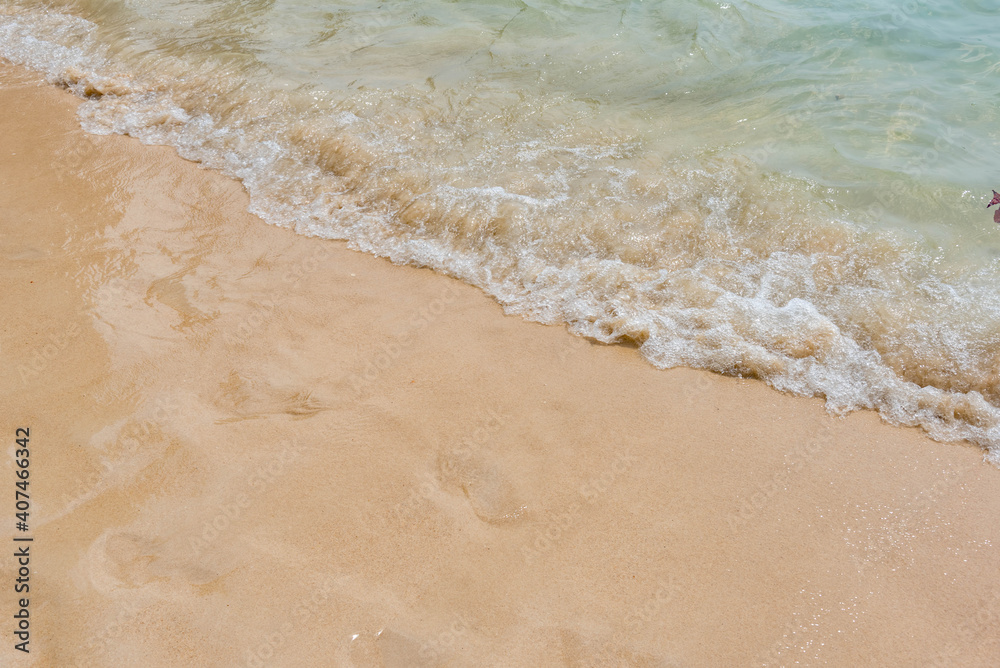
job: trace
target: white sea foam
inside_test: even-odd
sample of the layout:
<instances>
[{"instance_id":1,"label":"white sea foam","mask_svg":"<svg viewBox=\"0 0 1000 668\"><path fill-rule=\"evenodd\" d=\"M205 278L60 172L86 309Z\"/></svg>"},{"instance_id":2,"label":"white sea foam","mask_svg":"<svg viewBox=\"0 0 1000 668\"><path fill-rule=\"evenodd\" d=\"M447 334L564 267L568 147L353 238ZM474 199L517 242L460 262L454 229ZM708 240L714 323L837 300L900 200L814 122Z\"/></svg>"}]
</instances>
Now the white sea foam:
<instances>
[{"instance_id":1,"label":"white sea foam","mask_svg":"<svg viewBox=\"0 0 1000 668\"><path fill-rule=\"evenodd\" d=\"M893 424L922 426L934 439L969 439L1000 457L1000 273L996 260L966 266L945 261L925 244L873 226L886 208L852 207L850 195L791 175L766 171L728 144L717 142L717 134L682 102L655 115L650 109L572 94L559 85L540 85L518 67L508 67L509 83L488 66L447 86L333 87L343 73L328 73L313 86L291 86L274 64L279 54L216 48L217 43L250 39L220 19L216 41L199 51L152 19L75 4L83 19L64 12L12 6L0 14L0 56L33 68L85 98L79 117L88 132L130 134L147 143L173 145L183 156L241 179L251 195L253 211L269 222L311 235L348 240L356 248L404 262L426 265L479 286L513 312L545 323L566 323L573 332L605 342L630 341L657 367L685 365L758 378L794 394L823 396L834 413L873 408ZM389 27L372 23L354 35L373 46ZM416 65L397 62L391 49L384 49L385 63L408 72ZM757 157L769 161L783 152L772 145ZM457 43L439 55L445 61L462 51ZM521 38L528 51L532 37L527 25ZM338 42L337 53L354 53Z\"/></svg>"}]
</instances>

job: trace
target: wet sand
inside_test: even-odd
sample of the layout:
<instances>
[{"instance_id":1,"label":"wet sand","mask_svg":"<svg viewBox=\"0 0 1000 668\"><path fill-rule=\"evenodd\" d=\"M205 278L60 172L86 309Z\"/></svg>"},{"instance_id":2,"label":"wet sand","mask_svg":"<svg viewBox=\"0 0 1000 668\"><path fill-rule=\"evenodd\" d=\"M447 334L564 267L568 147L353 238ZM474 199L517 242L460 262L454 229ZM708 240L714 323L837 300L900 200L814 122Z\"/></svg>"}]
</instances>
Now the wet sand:
<instances>
[{"instance_id":1,"label":"wet sand","mask_svg":"<svg viewBox=\"0 0 1000 668\"><path fill-rule=\"evenodd\" d=\"M0 201L2 205L0 367L8 545L13 545L15 428L31 429L31 653L14 650L14 549L0 559L0 618L7 619L0 663L17 666L735 666L739 665L988 666L1000 664L1000 522L1000 474L970 445L935 443L916 430L887 427L871 412L831 418L820 400L784 396L759 383L684 369L657 371L629 347L595 345L557 329L506 316L491 298L450 278L350 251L344 243L301 237L252 217L241 184L132 138L86 136L73 118L77 99L18 68L0 66Z\"/></svg>"}]
</instances>

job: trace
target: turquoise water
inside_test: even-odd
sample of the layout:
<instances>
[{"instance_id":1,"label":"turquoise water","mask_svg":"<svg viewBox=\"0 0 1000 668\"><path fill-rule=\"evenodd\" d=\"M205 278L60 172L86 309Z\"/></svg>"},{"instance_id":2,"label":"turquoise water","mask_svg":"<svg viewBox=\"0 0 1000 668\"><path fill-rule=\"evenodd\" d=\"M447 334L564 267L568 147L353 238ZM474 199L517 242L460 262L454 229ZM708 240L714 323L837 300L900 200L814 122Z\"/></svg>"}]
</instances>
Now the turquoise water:
<instances>
[{"instance_id":1,"label":"turquoise water","mask_svg":"<svg viewBox=\"0 0 1000 668\"><path fill-rule=\"evenodd\" d=\"M5 4L0 12L0 55L40 70L86 99L79 116L89 132L118 132L177 147L181 154L242 179L263 219L311 235L345 239L361 250L431 267L480 286L513 312L603 341L631 341L656 366L688 365L762 379L787 392L824 396L834 412L873 407L894 424L922 425L936 439L968 438L988 448L1000 448L1000 231L985 206L1000 181L1000 48L989 37L994 11L978 1L912 2L527 2L83 1Z\"/></svg>"}]
</instances>

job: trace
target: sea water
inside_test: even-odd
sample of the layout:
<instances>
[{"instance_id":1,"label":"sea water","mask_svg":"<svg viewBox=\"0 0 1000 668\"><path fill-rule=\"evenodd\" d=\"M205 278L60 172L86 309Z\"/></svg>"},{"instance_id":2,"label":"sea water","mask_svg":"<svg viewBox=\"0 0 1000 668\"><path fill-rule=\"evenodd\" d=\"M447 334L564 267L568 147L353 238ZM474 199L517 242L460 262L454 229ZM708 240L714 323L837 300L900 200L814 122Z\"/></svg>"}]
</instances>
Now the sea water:
<instances>
[{"instance_id":1,"label":"sea water","mask_svg":"<svg viewBox=\"0 0 1000 668\"><path fill-rule=\"evenodd\" d=\"M934 439L970 439L1000 461L1000 230L985 207L1000 180L1000 41L991 38L996 9L984 0L643 1L639 0L55 0L44 4L14 0L0 4L0 56L39 70L86 99L78 114L85 129L175 146L183 156L241 179L263 220L404 262L428 266L482 288L511 312L605 342L631 342L657 367L684 365L763 380L783 391L824 397L834 413L869 407L894 424L922 426Z\"/></svg>"}]
</instances>

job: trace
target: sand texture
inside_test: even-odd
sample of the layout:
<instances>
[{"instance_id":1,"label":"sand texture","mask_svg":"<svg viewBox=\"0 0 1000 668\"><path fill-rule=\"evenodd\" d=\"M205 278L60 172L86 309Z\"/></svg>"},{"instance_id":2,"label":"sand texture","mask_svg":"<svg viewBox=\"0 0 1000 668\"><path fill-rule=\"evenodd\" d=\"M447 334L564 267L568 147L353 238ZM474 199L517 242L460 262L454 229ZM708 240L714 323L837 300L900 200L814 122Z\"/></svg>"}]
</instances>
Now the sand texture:
<instances>
[{"instance_id":1,"label":"sand texture","mask_svg":"<svg viewBox=\"0 0 1000 668\"><path fill-rule=\"evenodd\" d=\"M76 98L16 68L0 68L1 219L0 413L5 457L0 478L3 539L14 546L14 429L31 429L31 653L13 649L14 548L0 556L0 664L7 666L387 666L993 666L1000 665L1000 476L972 446L933 442L916 430L888 427L871 412L831 418L819 400L784 396L759 383L684 369L657 371L629 347L591 344L562 330L510 317L480 291L428 270L403 266L265 224L250 214L241 184L129 137L84 135L75 119Z\"/></svg>"}]
</instances>

